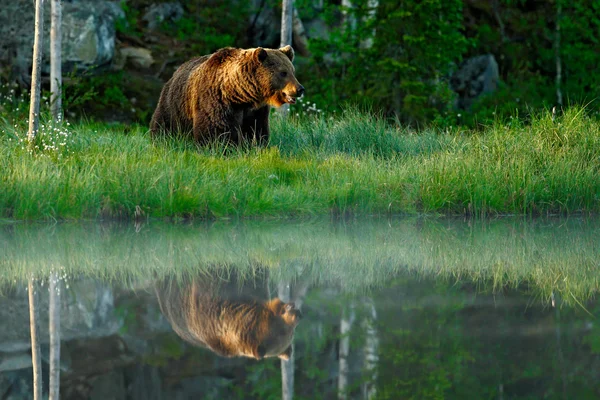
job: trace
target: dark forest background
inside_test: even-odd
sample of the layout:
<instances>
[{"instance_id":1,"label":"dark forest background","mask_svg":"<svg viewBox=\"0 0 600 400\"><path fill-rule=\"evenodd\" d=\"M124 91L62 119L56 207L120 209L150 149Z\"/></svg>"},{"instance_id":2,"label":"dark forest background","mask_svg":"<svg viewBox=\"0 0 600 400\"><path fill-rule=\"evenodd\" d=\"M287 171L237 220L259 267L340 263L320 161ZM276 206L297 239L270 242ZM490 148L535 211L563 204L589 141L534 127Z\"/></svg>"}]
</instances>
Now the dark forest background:
<instances>
[{"instance_id":1,"label":"dark forest background","mask_svg":"<svg viewBox=\"0 0 600 400\"><path fill-rule=\"evenodd\" d=\"M419 125L433 123L443 125L486 123L498 118L525 117L531 112L563 105L583 104L591 114L596 114L600 85L597 69L600 59L600 0L378 0L295 0L297 16L303 23L306 37L294 36L297 76L307 90L304 112L308 101L315 109L332 112L350 104L358 104L401 123ZM82 115L88 118L148 123L162 86L180 64L193 56L210 53L223 46L246 47L279 47L281 2L273 0L191 0L179 3L184 13L151 23L142 17L156 2L144 0L129 0L120 4L125 13L116 20L117 50L130 47L147 49L154 62L145 66L128 62L118 62L83 73L71 72L65 79L67 115ZM464 60L487 53L493 55L498 65L499 81L495 91L478 97L469 107L461 109L450 83Z\"/></svg>"}]
</instances>

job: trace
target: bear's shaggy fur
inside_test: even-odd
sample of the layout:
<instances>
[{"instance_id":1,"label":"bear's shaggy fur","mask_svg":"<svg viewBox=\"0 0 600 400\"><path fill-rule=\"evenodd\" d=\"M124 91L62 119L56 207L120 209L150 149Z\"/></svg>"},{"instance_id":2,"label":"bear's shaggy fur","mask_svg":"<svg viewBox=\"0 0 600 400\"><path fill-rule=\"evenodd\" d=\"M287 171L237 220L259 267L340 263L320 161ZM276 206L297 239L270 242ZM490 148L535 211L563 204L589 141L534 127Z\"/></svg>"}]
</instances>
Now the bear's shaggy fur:
<instances>
[{"instance_id":1,"label":"bear's shaggy fur","mask_svg":"<svg viewBox=\"0 0 600 400\"><path fill-rule=\"evenodd\" d=\"M258 359L269 357L277 357L287 360L291 355L294 332L301 315L292 303L285 304L280 299L262 300L254 295L249 295L247 290L243 291L233 283L222 284L211 278L204 276L184 285L166 280L159 283L155 287L161 310L179 337L194 345L208 348L219 355L226 357L243 356Z\"/></svg>"},{"instance_id":2,"label":"bear's shaggy fur","mask_svg":"<svg viewBox=\"0 0 600 400\"><path fill-rule=\"evenodd\" d=\"M256 48L252 49L224 48L212 54L193 59L180 66L169 81L164 86L150 125L150 130L153 137L163 133L188 135L192 133L195 140L202 144L221 138L234 144L255 140L260 144L267 144L269 137L269 114L270 106L278 107L286 103L293 104L304 91L294 74L295 70L292 64L294 52L290 45L279 49Z\"/></svg>"}]
</instances>

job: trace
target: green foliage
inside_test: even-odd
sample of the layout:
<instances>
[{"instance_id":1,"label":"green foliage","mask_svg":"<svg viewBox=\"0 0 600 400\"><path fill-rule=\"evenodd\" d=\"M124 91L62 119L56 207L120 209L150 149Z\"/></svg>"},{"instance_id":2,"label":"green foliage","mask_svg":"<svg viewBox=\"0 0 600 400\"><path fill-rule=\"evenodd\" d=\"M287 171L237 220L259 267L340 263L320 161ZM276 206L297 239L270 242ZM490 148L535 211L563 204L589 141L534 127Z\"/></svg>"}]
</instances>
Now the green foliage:
<instances>
[{"instance_id":1,"label":"green foliage","mask_svg":"<svg viewBox=\"0 0 600 400\"><path fill-rule=\"evenodd\" d=\"M176 22L166 21L161 25L162 32L174 37L187 44L185 51L185 58L211 53L220 48L229 46L240 47L245 47L246 40L245 36L251 8L250 2L238 0L233 0L225 2L217 0L194 0L185 2L185 15Z\"/></svg>"},{"instance_id":2,"label":"green foliage","mask_svg":"<svg viewBox=\"0 0 600 400\"><path fill-rule=\"evenodd\" d=\"M562 17L560 21L562 39L561 50L564 66L564 87L565 97L572 102L581 104L597 100L600 96L600 82L595 75L589 73L597 68L599 59L597 50L599 45L600 23L600 3L595 0L586 0L574 2L570 2L563 0L556 0L561 2L563 10Z\"/></svg>"},{"instance_id":3,"label":"green foliage","mask_svg":"<svg viewBox=\"0 0 600 400\"><path fill-rule=\"evenodd\" d=\"M27 93L19 88L17 84L10 84L0 79L0 124L17 128L19 123L28 116L30 103L30 99Z\"/></svg>"},{"instance_id":4,"label":"green foliage","mask_svg":"<svg viewBox=\"0 0 600 400\"><path fill-rule=\"evenodd\" d=\"M271 400L276 400L281 398L281 378L280 363L276 360L268 360L268 361L256 364L246 369L247 374L245 379L250 385L250 392L253 398Z\"/></svg>"},{"instance_id":5,"label":"green foliage","mask_svg":"<svg viewBox=\"0 0 600 400\"><path fill-rule=\"evenodd\" d=\"M467 24L464 34L473 37L473 46L466 55L475 55L490 52L496 56L504 82L500 90L474 106L471 113L467 113L463 123L489 123L498 117L504 119L517 111L522 117L543 109L550 109L557 104L556 83L557 66L556 23L560 19L560 35L559 52L562 70L561 85L564 106L579 105L589 105L588 112L596 115L597 101L600 96L600 85L594 74L589 73L599 61L596 49L600 26L600 21L597 16L600 5L594 0L571 2L560 0L552 2L527 2L519 0L503 0L497 3L496 13L488 7L489 2L471 2L465 11ZM560 16L558 10L559 4L561 8ZM498 25L501 20L503 29Z\"/></svg>"},{"instance_id":6,"label":"green foliage","mask_svg":"<svg viewBox=\"0 0 600 400\"><path fill-rule=\"evenodd\" d=\"M333 30L324 38L314 37L309 42L312 58L298 70L315 102L334 108L345 102L370 105L386 114L396 114L402 122L416 123L431 122L444 126L459 124L470 126L493 123L497 118L504 119L516 113L526 116L541 109L550 109L556 102L556 21L560 18L561 30L559 49L562 66L561 88L565 105L592 104L592 111L600 95L599 81L590 73L598 59L596 48L599 32L598 3L593 0L578 2L531 2L504 0L491 5L486 1L379 1L375 15L369 7L369 0L353 1L353 7L346 9L327 1L322 17ZM469 110L452 111L453 97L446 80L462 57L493 53L499 62L502 84L496 93L484 97ZM300 14L310 17L315 14L312 2L299 1Z\"/></svg>"},{"instance_id":7,"label":"green foliage","mask_svg":"<svg viewBox=\"0 0 600 400\"><path fill-rule=\"evenodd\" d=\"M592 354L600 354L600 328L596 323L585 337L584 342L590 347ZM597 313L593 315L598 315Z\"/></svg>"},{"instance_id":8,"label":"green foliage","mask_svg":"<svg viewBox=\"0 0 600 400\"><path fill-rule=\"evenodd\" d=\"M92 76L89 82L90 90L97 94L98 101L101 105L109 107L117 106L122 107L129 105L129 101L124 93L121 85L124 79L123 72L118 72L116 73L111 73L104 75L100 75Z\"/></svg>"},{"instance_id":9,"label":"green foliage","mask_svg":"<svg viewBox=\"0 0 600 400\"><path fill-rule=\"evenodd\" d=\"M124 18L118 18L115 22L115 27L117 32L127 34L133 36L141 37L142 35L138 25L140 21L139 20L140 12L138 8L134 6L130 6L126 0L121 0L120 6L124 13Z\"/></svg>"},{"instance_id":10,"label":"green foliage","mask_svg":"<svg viewBox=\"0 0 600 400\"><path fill-rule=\"evenodd\" d=\"M540 109L550 111L553 105L552 100L555 94L555 88L548 85L544 77L537 75L532 75L521 81L500 82L495 93L482 96L478 101L473 104L470 110L458 110L450 114L455 118L451 124L483 128L492 125L498 121L506 121L519 115L525 121L529 121L531 114L539 113Z\"/></svg>"},{"instance_id":11,"label":"green foliage","mask_svg":"<svg viewBox=\"0 0 600 400\"><path fill-rule=\"evenodd\" d=\"M78 115L87 118L117 120L136 120L141 123L145 124L149 123L151 113L154 111L152 107L157 99L148 98L148 92L160 93L160 87L156 87L156 82L140 76L131 74L127 71L120 71L104 70L79 74L72 74L66 81L63 89L64 101L64 108L67 116L73 116Z\"/></svg>"},{"instance_id":12,"label":"green foliage","mask_svg":"<svg viewBox=\"0 0 600 400\"><path fill-rule=\"evenodd\" d=\"M425 292L405 284L400 286L404 296L412 299L410 303L403 305L402 312L392 315L380 314L379 317L387 323L378 330L382 333L382 347L390 350L380 352L379 384L378 399L445 399L452 390L459 390L461 385L455 389L453 383L469 377L468 369L473 360L474 349L461 330L461 325L453 322L457 313L464 305L457 294L457 288L440 287L438 291L456 302L451 301L446 304L441 302L434 307L428 307L426 313L424 304L427 297L432 296L430 291ZM442 326L446 329L438 329Z\"/></svg>"},{"instance_id":13,"label":"green foliage","mask_svg":"<svg viewBox=\"0 0 600 400\"><path fill-rule=\"evenodd\" d=\"M312 56L310 63L298 72L316 103L336 106L346 102L370 105L388 115L396 115L401 121L416 123L430 120L449 108L452 99L446 80L450 65L459 61L468 43L460 31L462 20L462 1L455 0L401 1L381 0L377 9L370 8L372 2L363 0L353 2L354 7L346 8L328 3L323 14L326 22L333 26L330 35L324 39L315 38L309 43Z\"/></svg>"}]
</instances>

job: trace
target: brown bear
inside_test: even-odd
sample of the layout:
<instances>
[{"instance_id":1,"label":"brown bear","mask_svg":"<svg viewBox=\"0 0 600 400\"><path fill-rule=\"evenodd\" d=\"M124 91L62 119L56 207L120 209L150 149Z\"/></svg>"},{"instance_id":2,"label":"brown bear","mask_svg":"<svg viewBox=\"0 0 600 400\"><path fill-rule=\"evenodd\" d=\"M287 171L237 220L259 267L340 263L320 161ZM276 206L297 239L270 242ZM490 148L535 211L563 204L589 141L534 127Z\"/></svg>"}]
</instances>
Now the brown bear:
<instances>
[{"instance_id":1,"label":"brown bear","mask_svg":"<svg viewBox=\"0 0 600 400\"><path fill-rule=\"evenodd\" d=\"M258 359L273 357L288 360L291 355L294 332L301 315L292 303L285 304L279 299L263 300L241 289L232 282L227 283L204 275L186 284L166 280L159 282L155 287L161 311L177 334L184 340L194 345L208 348L219 355L226 357L243 356Z\"/></svg>"},{"instance_id":2,"label":"brown bear","mask_svg":"<svg viewBox=\"0 0 600 400\"><path fill-rule=\"evenodd\" d=\"M297 98L304 93L304 88L295 77L292 62L294 58L294 51L290 45L277 49L255 48L251 49L223 48L212 54L190 60L178 68L162 90L159 101L151 121L150 130L153 138L162 133L193 134L194 138L200 145L221 138L231 143L237 144L250 141L266 144L269 138L269 116L270 106L279 107L285 103L294 104Z\"/></svg>"}]
</instances>

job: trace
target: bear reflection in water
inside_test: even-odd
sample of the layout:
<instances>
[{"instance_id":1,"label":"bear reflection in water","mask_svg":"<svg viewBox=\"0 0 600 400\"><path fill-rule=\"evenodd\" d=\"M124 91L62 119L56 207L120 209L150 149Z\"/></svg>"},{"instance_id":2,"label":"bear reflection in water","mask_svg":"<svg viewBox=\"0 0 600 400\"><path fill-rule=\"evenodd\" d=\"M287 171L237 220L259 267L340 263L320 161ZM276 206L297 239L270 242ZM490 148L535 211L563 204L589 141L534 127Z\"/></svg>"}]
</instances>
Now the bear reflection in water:
<instances>
[{"instance_id":1,"label":"bear reflection in water","mask_svg":"<svg viewBox=\"0 0 600 400\"><path fill-rule=\"evenodd\" d=\"M232 281L228 282L209 276L203 276L186 283L182 283L175 280L164 280L156 285L156 292L162 313L167 319L178 336L194 345L208 348L219 355L226 357L243 356L258 359L273 357L288 360L291 355L294 332L302 314L293 303L284 303L278 298L269 299L260 295L262 291L254 283L242 286Z\"/></svg>"}]
</instances>

